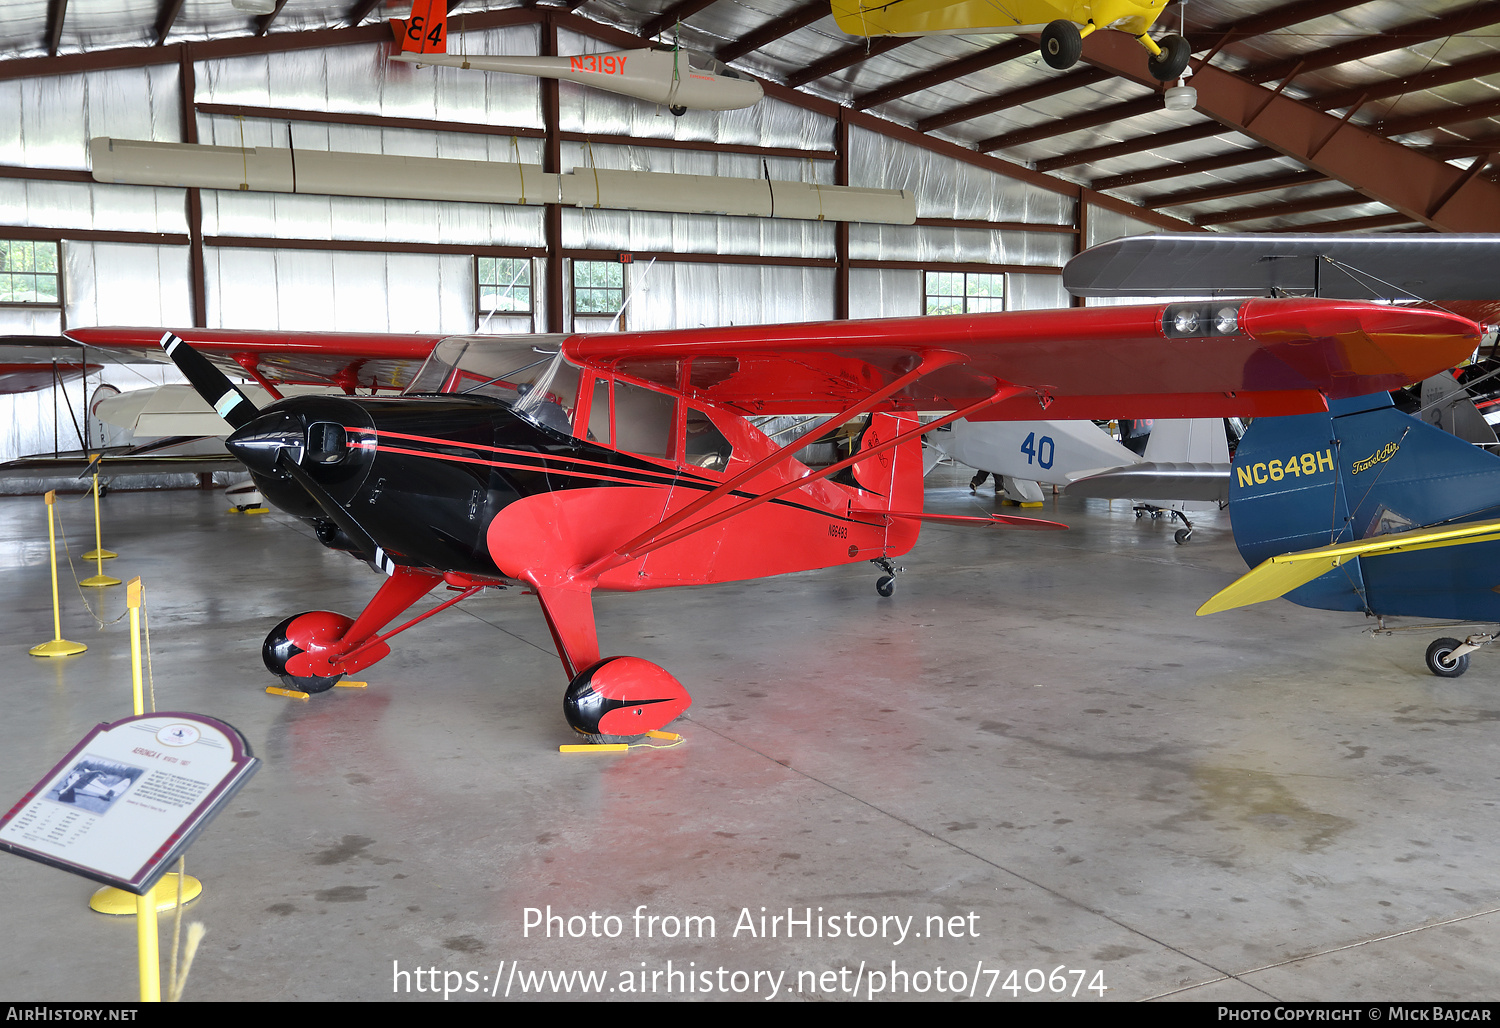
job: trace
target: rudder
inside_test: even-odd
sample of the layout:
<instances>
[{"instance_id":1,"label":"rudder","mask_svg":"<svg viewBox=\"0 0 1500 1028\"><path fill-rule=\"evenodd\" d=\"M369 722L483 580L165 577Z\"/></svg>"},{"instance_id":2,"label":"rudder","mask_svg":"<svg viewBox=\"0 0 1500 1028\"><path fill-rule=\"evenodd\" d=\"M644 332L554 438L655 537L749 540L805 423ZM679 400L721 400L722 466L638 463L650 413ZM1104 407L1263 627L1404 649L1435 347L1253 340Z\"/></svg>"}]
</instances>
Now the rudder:
<instances>
[{"instance_id":1,"label":"rudder","mask_svg":"<svg viewBox=\"0 0 1500 1028\"><path fill-rule=\"evenodd\" d=\"M413 0L412 12L408 19L391 19L389 23L394 33L398 53L434 53L447 54L447 0Z\"/></svg>"},{"instance_id":2,"label":"rudder","mask_svg":"<svg viewBox=\"0 0 1500 1028\"><path fill-rule=\"evenodd\" d=\"M1271 556L1438 524L1492 518L1500 512L1500 458L1395 409L1386 394L1333 402L1326 413L1256 420L1235 454L1229 505L1235 538L1243 558L1253 567ZM1484 568L1493 564L1470 546L1444 551L1387 555L1350 561L1286 596L1298 604L1326 609L1443 617L1489 617L1488 607L1500 608L1500 598L1491 591L1500 581Z\"/></svg>"}]
</instances>

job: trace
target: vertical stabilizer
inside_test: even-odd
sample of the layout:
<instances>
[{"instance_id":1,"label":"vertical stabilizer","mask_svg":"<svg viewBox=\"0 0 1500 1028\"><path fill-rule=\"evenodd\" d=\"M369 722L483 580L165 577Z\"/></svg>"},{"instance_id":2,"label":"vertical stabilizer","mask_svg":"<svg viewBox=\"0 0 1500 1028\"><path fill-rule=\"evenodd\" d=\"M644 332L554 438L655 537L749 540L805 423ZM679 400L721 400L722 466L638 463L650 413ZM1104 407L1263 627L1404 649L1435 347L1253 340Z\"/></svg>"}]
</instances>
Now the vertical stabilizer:
<instances>
[{"instance_id":1,"label":"vertical stabilizer","mask_svg":"<svg viewBox=\"0 0 1500 1028\"><path fill-rule=\"evenodd\" d=\"M394 34L398 53L426 53L447 54L447 0L413 0L411 15L406 19L391 19L390 24Z\"/></svg>"},{"instance_id":2,"label":"vertical stabilizer","mask_svg":"<svg viewBox=\"0 0 1500 1028\"><path fill-rule=\"evenodd\" d=\"M1333 403L1328 413L1256 420L1236 452L1230 495L1232 526L1242 556L1253 566L1274 555L1427 527L1500 517L1500 457L1394 409L1388 396L1382 394ZM1292 601L1317 608L1474 619L1500 616L1500 543L1357 558L1287 595Z\"/></svg>"}]
</instances>

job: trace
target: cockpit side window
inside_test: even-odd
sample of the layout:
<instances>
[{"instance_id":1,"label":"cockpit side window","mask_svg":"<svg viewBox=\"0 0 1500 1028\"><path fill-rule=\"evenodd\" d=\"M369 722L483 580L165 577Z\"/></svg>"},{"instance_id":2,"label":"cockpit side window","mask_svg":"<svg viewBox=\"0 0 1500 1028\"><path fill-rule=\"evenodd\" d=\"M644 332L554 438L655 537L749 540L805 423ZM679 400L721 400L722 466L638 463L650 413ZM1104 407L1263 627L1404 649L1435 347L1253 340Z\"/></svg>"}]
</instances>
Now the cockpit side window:
<instances>
[{"instance_id":1,"label":"cockpit side window","mask_svg":"<svg viewBox=\"0 0 1500 1028\"><path fill-rule=\"evenodd\" d=\"M717 427L705 411L688 404L685 408L685 438L683 450L683 460L688 464L712 471L722 471L727 468L733 452L733 446Z\"/></svg>"},{"instance_id":2,"label":"cockpit side window","mask_svg":"<svg viewBox=\"0 0 1500 1028\"><path fill-rule=\"evenodd\" d=\"M664 458L672 455L673 430L677 403L673 396L618 380L614 384L614 448L646 456Z\"/></svg>"}]
</instances>

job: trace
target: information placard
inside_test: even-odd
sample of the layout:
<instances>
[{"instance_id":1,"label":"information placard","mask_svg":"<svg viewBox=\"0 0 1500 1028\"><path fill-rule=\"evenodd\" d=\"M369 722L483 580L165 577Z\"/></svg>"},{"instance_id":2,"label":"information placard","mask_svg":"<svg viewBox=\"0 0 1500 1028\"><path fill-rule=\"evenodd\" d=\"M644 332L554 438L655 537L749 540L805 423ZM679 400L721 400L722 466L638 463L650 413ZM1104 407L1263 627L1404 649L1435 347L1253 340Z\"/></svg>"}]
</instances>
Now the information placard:
<instances>
[{"instance_id":1,"label":"information placard","mask_svg":"<svg viewBox=\"0 0 1500 1028\"><path fill-rule=\"evenodd\" d=\"M145 894L260 765L242 735L230 725L201 715L181 712L157 712L96 726L0 820L0 848L138 894Z\"/></svg>"}]
</instances>

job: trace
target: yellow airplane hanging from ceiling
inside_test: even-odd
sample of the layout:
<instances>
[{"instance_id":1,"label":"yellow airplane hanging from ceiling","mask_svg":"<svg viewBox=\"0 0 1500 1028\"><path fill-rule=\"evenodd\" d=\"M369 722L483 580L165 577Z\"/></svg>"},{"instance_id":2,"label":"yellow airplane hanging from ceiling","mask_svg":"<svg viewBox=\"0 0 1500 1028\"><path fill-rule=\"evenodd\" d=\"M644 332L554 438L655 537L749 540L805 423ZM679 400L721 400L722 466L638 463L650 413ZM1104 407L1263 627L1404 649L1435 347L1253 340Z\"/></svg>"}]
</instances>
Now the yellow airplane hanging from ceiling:
<instances>
[{"instance_id":1,"label":"yellow airplane hanging from ceiling","mask_svg":"<svg viewBox=\"0 0 1500 1028\"><path fill-rule=\"evenodd\" d=\"M1041 56L1052 68L1065 69L1076 63L1082 52L1082 39L1099 29L1119 30L1134 36L1150 54L1148 69L1160 82L1180 78L1192 53L1184 37L1172 34L1153 41L1148 31L1171 0L948 0L831 0L832 12L841 31L858 36L952 34L995 32L1018 33L1041 32Z\"/></svg>"}]
</instances>

